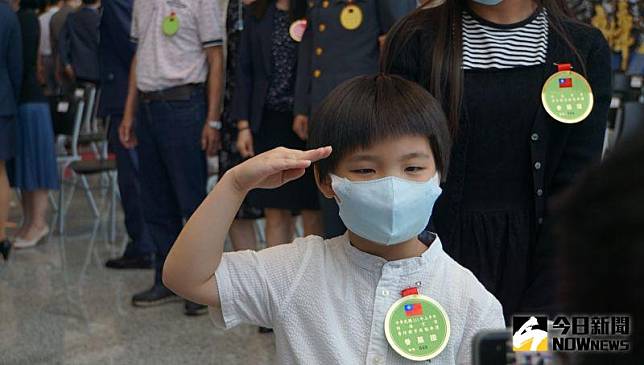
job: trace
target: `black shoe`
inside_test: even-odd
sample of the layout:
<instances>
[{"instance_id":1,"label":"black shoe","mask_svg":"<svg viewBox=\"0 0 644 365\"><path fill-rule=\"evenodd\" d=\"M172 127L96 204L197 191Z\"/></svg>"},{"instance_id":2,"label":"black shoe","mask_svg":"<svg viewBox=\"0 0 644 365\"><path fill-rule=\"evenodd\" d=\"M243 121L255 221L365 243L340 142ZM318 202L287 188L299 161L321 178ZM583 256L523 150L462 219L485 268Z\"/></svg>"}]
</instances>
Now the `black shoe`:
<instances>
[{"instance_id":1,"label":"black shoe","mask_svg":"<svg viewBox=\"0 0 644 365\"><path fill-rule=\"evenodd\" d=\"M4 239L6 240L0 241L0 253L6 262L7 261L12 247L11 243L8 239Z\"/></svg>"},{"instance_id":2,"label":"black shoe","mask_svg":"<svg viewBox=\"0 0 644 365\"><path fill-rule=\"evenodd\" d=\"M262 334L273 333L273 329L272 328L260 327L259 328L258 332Z\"/></svg>"},{"instance_id":3,"label":"black shoe","mask_svg":"<svg viewBox=\"0 0 644 365\"><path fill-rule=\"evenodd\" d=\"M123 257L108 260L105 264L106 268L117 269L152 269L154 266L153 258L150 254L146 256L139 256L131 257L121 256Z\"/></svg>"},{"instance_id":4,"label":"black shoe","mask_svg":"<svg viewBox=\"0 0 644 365\"><path fill-rule=\"evenodd\" d=\"M184 314L188 316L199 316L207 314L208 310L207 306L199 304L186 300L185 303L184 310Z\"/></svg>"},{"instance_id":5,"label":"black shoe","mask_svg":"<svg viewBox=\"0 0 644 365\"><path fill-rule=\"evenodd\" d=\"M156 306L164 304L171 302L181 300L178 296L161 284L155 284L153 287L143 292L136 294L132 297L132 305L138 307L149 307Z\"/></svg>"}]
</instances>

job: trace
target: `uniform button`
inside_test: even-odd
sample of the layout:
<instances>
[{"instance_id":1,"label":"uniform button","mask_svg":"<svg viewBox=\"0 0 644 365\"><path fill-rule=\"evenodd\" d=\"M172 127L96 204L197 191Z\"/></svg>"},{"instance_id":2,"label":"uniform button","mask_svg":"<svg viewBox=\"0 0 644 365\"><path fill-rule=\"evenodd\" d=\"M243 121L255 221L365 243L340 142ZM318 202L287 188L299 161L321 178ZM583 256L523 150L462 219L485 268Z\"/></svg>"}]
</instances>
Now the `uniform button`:
<instances>
[{"instance_id":1,"label":"uniform button","mask_svg":"<svg viewBox=\"0 0 644 365\"><path fill-rule=\"evenodd\" d=\"M539 225L543 224L543 218L539 217L541 218L538 218L538 224L541 224Z\"/></svg>"},{"instance_id":2,"label":"uniform button","mask_svg":"<svg viewBox=\"0 0 644 365\"><path fill-rule=\"evenodd\" d=\"M328 0L324 0L322 3L323 8L328 8L329 6L329 2Z\"/></svg>"},{"instance_id":3,"label":"uniform button","mask_svg":"<svg viewBox=\"0 0 644 365\"><path fill-rule=\"evenodd\" d=\"M315 52L317 56L321 56L323 52L323 49L321 47L317 47L315 51Z\"/></svg>"},{"instance_id":4,"label":"uniform button","mask_svg":"<svg viewBox=\"0 0 644 365\"><path fill-rule=\"evenodd\" d=\"M314 6L314 2L313 1L309 1L308 4L310 8L313 8Z\"/></svg>"},{"instance_id":5,"label":"uniform button","mask_svg":"<svg viewBox=\"0 0 644 365\"><path fill-rule=\"evenodd\" d=\"M319 30L320 32L324 32L326 29L326 25L324 24L320 24L319 26Z\"/></svg>"},{"instance_id":6,"label":"uniform button","mask_svg":"<svg viewBox=\"0 0 644 365\"><path fill-rule=\"evenodd\" d=\"M543 190L541 189L537 189L536 193L537 195L537 196L541 197L543 194Z\"/></svg>"},{"instance_id":7,"label":"uniform button","mask_svg":"<svg viewBox=\"0 0 644 365\"><path fill-rule=\"evenodd\" d=\"M538 141L540 137L539 136L537 133L533 133L531 136L532 141Z\"/></svg>"},{"instance_id":8,"label":"uniform button","mask_svg":"<svg viewBox=\"0 0 644 365\"><path fill-rule=\"evenodd\" d=\"M540 162L535 162L534 167L536 170L540 170L542 165L541 164Z\"/></svg>"},{"instance_id":9,"label":"uniform button","mask_svg":"<svg viewBox=\"0 0 644 365\"><path fill-rule=\"evenodd\" d=\"M313 76L316 78L319 78L321 76L321 72L320 70L316 70L313 72Z\"/></svg>"},{"instance_id":10,"label":"uniform button","mask_svg":"<svg viewBox=\"0 0 644 365\"><path fill-rule=\"evenodd\" d=\"M382 295L386 297L389 296L390 292L388 290L384 289L382 291Z\"/></svg>"}]
</instances>

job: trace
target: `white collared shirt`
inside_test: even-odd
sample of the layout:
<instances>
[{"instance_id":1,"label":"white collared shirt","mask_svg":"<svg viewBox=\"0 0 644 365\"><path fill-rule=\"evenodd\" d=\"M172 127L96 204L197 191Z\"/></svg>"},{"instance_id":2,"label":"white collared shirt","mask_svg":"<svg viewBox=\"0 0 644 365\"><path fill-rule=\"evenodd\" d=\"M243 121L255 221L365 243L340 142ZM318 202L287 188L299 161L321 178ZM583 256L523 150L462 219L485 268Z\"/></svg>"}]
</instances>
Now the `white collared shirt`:
<instances>
[{"instance_id":1,"label":"white collared shirt","mask_svg":"<svg viewBox=\"0 0 644 365\"><path fill-rule=\"evenodd\" d=\"M446 364L471 364L471 338L482 329L504 329L502 308L498 300L484 288L471 272L458 264L443 251L441 242L437 237L428 249L419 257L388 262L384 259L361 251L350 244L346 234L329 240L314 236L298 239L292 244L282 245L257 252L249 251L225 253L216 274L222 309L210 308L211 317L216 325L228 328L244 323L274 328L278 364L418 364L400 356L388 345L384 331L384 319L390 306L400 298L400 291L421 282L420 293L429 296L439 302L447 312L451 325L451 334L447 347L431 361L431 365Z\"/></svg>"},{"instance_id":2,"label":"white collared shirt","mask_svg":"<svg viewBox=\"0 0 644 365\"><path fill-rule=\"evenodd\" d=\"M50 39L50 25L51 17L60 9L56 6L52 6L44 13L39 16L40 30L40 43L39 47L40 49L40 53L44 56L52 56L52 51Z\"/></svg>"},{"instance_id":3,"label":"white collared shirt","mask_svg":"<svg viewBox=\"0 0 644 365\"><path fill-rule=\"evenodd\" d=\"M204 48L222 46L224 39L224 26L220 1L210 0L134 0L131 34L131 39L137 43L137 88L143 92L158 91L188 84L205 83L208 73L208 65ZM162 26L165 18L173 14L176 18L179 24L176 34L169 36L163 33Z\"/></svg>"}]
</instances>

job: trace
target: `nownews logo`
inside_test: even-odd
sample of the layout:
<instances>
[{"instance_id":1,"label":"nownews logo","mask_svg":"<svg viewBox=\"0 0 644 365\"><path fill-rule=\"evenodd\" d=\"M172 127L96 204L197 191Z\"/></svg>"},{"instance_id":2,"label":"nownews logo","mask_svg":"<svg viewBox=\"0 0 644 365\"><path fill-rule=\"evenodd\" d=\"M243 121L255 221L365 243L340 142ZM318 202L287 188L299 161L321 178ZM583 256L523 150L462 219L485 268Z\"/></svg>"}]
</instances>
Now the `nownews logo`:
<instances>
[{"instance_id":1,"label":"nownews logo","mask_svg":"<svg viewBox=\"0 0 644 365\"><path fill-rule=\"evenodd\" d=\"M628 352L631 348L630 336L631 332L631 317L627 315L580 315L568 316L560 315L555 317L553 321L549 322L547 316L513 316L513 351L518 352Z\"/></svg>"}]
</instances>

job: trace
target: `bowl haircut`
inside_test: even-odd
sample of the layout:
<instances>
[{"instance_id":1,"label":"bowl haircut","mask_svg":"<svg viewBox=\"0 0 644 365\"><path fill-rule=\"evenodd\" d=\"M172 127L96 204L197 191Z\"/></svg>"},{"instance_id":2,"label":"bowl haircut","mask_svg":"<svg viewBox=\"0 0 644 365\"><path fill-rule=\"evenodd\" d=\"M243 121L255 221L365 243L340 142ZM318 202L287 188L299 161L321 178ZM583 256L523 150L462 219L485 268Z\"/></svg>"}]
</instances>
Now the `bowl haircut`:
<instances>
[{"instance_id":1,"label":"bowl haircut","mask_svg":"<svg viewBox=\"0 0 644 365\"><path fill-rule=\"evenodd\" d=\"M326 97L312 116L310 124L309 148L332 146L334 151L328 158L318 161L315 165L321 180L328 178L329 173L333 172L343 157L359 149L365 149L385 140L409 136L427 136L434 157L437 170L444 180L448 170L451 142L451 138L448 129L447 119L439 103L430 93L420 86L397 75L376 75L355 77L341 84Z\"/></svg>"}]
</instances>

